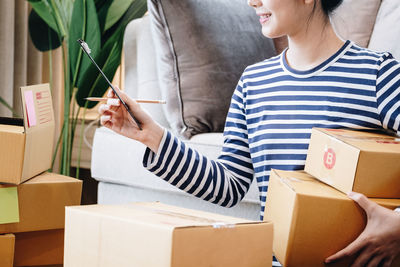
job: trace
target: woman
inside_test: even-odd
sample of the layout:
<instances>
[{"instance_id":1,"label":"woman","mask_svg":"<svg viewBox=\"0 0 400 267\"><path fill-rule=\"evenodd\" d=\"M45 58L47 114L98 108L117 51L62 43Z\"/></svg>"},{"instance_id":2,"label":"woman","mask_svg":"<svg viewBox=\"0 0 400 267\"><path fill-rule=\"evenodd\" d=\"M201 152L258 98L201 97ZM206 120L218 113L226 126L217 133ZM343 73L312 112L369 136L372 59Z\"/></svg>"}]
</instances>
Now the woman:
<instances>
[{"instance_id":1,"label":"woman","mask_svg":"<svg viewBox=\"0 0 400 267\"><path fill-rule=\"evenodd\" d=\"M398 131L400 118L399 100L400 69L398 64L389 53L377 53L359 47L350 41L343 41L334 31L329 19L330 13L340 4L342 0L249 0L249 5L253 7L260 18L263 34L270 38L288 36L289 48L280 55L247 67L239 81L232 98L224 132L224 144L222 152L217 161L208 159L186 145L156 123L142 110L138 104L121 92L123 98L130 106L143 129L141 132L124 109L117 106L104 105L100 107L101 123L116 132L141 142L148 147L145 153L143 163L148 170L181 189L200 198L219 205L230 207L236 204L244 197L254 177L256 177L260 193L262 219L265 205L269 176L271 168L287 170L303 170L312 127L349 128L359 129L366 128L382 128ZM395 244L390 254L375 254L367 247L359 245L355 247L364 251L357 259L354 266L363 266L369 262L373 264L388 264L400 250L400 233L391 244ZM326 260L333 261L349 254L358 252L354 246ZM395 220L400 217L390 212L391 219ZM371 212L370 218L384 215Z\"/></svg>"}]
</instances>

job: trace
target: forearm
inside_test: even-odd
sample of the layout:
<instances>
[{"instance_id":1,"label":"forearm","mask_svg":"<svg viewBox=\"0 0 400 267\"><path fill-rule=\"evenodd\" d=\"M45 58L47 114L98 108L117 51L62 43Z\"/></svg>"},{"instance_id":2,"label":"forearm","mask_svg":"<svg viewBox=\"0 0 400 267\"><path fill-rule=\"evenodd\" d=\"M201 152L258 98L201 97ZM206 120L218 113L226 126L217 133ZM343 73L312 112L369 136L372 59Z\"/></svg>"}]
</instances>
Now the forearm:
<instances>
[{"instance_id":1,"label":"forearm","mask_svg":"<svg viewBox=\"0 0 400 267\"><path fill-rule=\"evenodd\" d=\"M156 175L173 185L195 196L219 205L229 207L238 203L244 196L248 189L253 177L252 169L248 168L247 172L242 171L239 175L232 170L232 167L227 166L219 160L211 160L189 147L170 133L166 131L162 138L160 146L155 154L148 149L145 154L143 163L145 167ZM248 167L249 163L242 163Z\"/></svg>"}]
</instances>

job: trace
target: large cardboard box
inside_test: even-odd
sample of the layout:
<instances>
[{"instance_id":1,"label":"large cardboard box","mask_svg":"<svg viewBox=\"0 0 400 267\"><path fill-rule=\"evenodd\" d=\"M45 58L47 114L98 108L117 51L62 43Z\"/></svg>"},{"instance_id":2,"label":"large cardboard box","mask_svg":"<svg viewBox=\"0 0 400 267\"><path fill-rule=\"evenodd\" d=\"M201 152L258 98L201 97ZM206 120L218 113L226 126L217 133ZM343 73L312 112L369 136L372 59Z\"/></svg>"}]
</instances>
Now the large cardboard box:
<instances>
[{"instance_id":1,"label":"large cardboard box","mask_svg":"<svg viewBox=\"0 0 400 267\"><path fill-rule=\"evenodd\" d=\"M0 235L0 266L3 267L13 267L14 253L15 240L15 236L12 234L6 234L4 235Z\"/></svg>"},{"instance_id":2,"label":"large cardboard box","mask_svg":"<svg viewBox=\"0 0 400 267\"><path fill-rule=\"evenodd\" d=\"M19 184L40 173L50 168L53 150L54 131L55 127L51 94L49 84L40 84L21 88L22 103L23 109L23 119L18 119L0 118L0 182L4 183Z\"/></svg>"},{"instance_id":3,"label":"large cardboard box","mask_svg":"<svg viewBox=\"0 0 400 267\"><path fill-rule=\"evenodd\" d=\"M63 264L64 240L64 229L57 229L55 230L40 231L19 233L15 234L15 243L14 266L43 266L59 264Z\"/></svg>"},{"instance_id":4,"label":"large cardboard box","mask_svg":"<svg viewBox=\"0 0 400 267\"><path fill-rule=\"evenodd\" d=\"M117 266L121 267L130 266L155 266L159 267L170 266L272 266L272 224L268 222L259 222L170 206L159 203L136 203L124 205L97 205L74 207L66 207L65 245L64 262L64 267Z\"/></svg>"},{"instance_id":5,"label":"large cardboard box","mask_svg":"<svg viewBox=\"0 0 400 267\"><path fill-rule=\"evenodd\" d=\"M368 197L383 198L400 198L400 139L385 134L341 129L325 129L313 128L305 166L305 171L313 176L345 193L352 191L362 193Z\"/></svg>"},{"instance_id":6,"label":"large cardboard box","mask_svg":"<svg viewBox=\"0 0 400 267\"><path fill-rule=\"evenodd\" d=\"M36 231L42 230L59 229L64 228L65 206L79 205L81 200L82 182L77 179L52 173L44 173L35 177L24 183L17 186L19 209L19 223L0 224L0 233L12 233ZM0 185L1 188L10 185Z\"/></svg>"},{"instance_id":7,"label":"large cardboard box","mask_svg":"<svg viewBox=\"0 0 400 267\"><path fill-rule=\"evenodd\" d=\"M284 171L272 170L270 178L264 219L272 222L274 226L273 253L285 267L296 266L305 266L309 267L324 266L324 260L329 256L344 248L358 237L366 225L366 217L364 212L356 203L341 192L319 181L303 171ZM371 199L384 207L392 209L400 206L400 199ZM350 266L353 259L349 259L329 266ZM400 266L399 261L391 266Z\"/></svg>"}]
</instances>

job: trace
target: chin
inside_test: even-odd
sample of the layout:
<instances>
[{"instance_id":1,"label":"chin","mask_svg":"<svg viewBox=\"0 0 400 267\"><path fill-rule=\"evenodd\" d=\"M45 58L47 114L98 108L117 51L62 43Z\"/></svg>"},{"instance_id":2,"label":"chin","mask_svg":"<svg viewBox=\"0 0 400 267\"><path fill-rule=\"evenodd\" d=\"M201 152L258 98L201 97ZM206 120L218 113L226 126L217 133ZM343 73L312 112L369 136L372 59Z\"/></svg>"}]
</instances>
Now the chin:
<instances>
[{"instance_id":1,"label":"chin","mask_svg":"<svg viewBox=\"0 0 400 267\"><path fill-rule=\"evenodd\" d=\"M264 27L266 26L262 27L262 33L265 37L270 38L278 38L283 36L286 35L286 34L276 30L269 28L271 27Z\"/></svg>"}]
</instances>

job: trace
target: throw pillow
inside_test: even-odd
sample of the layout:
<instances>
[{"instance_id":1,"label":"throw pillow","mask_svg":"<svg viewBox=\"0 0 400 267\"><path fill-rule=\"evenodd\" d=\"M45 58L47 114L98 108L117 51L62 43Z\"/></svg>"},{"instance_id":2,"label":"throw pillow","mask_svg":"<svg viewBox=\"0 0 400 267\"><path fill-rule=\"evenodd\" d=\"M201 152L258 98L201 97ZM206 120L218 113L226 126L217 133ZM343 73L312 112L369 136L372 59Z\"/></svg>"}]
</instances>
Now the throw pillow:
<instances>
[{"instance_id":1,"label":"throw pillow","mask_svg":"<svg viewBox=\"0 0 400 267\"><path fill-rule=\"evenodd\" d=\"M383 0L379 11L369 45L369 48L375 50L383 52L390 51L396 59L400 61L400 26L400 6L398 0Z\"/></svg>"},{"instance_id":2,"label":"throw pillow","mask_svg":"<svg viewBox=\"0 0 400 267\"><path fill-rule=\"evenodd\" d=\"M125 32L124 43L125 67L125 90L127 94L133 98L142 99L162 99L158 81L156 63L155 50L150 30L150 17L145 15L143 18L137 19L128 24ZM158 104L148 104L142 103L141 105L154 120L164 127L170 128L169 125L165 117L162 106Z\"/></svg>"},{"instance_id":3,"label":"throw pillow","mask_svg":"<svg viewBox=\"0 0 400 267\"><path fill-rule=\"evenodd\" d=\"M163 96L167 101L167 105L164 106L167 119L173 131L183 137L188 138L199 133L223 131L224 125L232 94L243 71L247 66L275 55L275 51L272 40L264 37L261 32L261 26L253 8L249 7L246 1L240 0L219 1L213 0L148 0L148 8L151 20L152 33L157 55L157 65L160 88Z\"/></svg>"},{"instance_id":4,"label":"throw pillow","mask_svg":"<svg viewBox=\"0 0 400 267\"><path fill-rule=\"evenodd\" d=\"M362 47L368 47L369 40L372 32L380 4L381 4L381 0L344 0L342 4L338 8L335 12L332 17L332 22L337 33L344 39L348 39L353 41L357 44Z\"/></svg>"}]
</instances>

